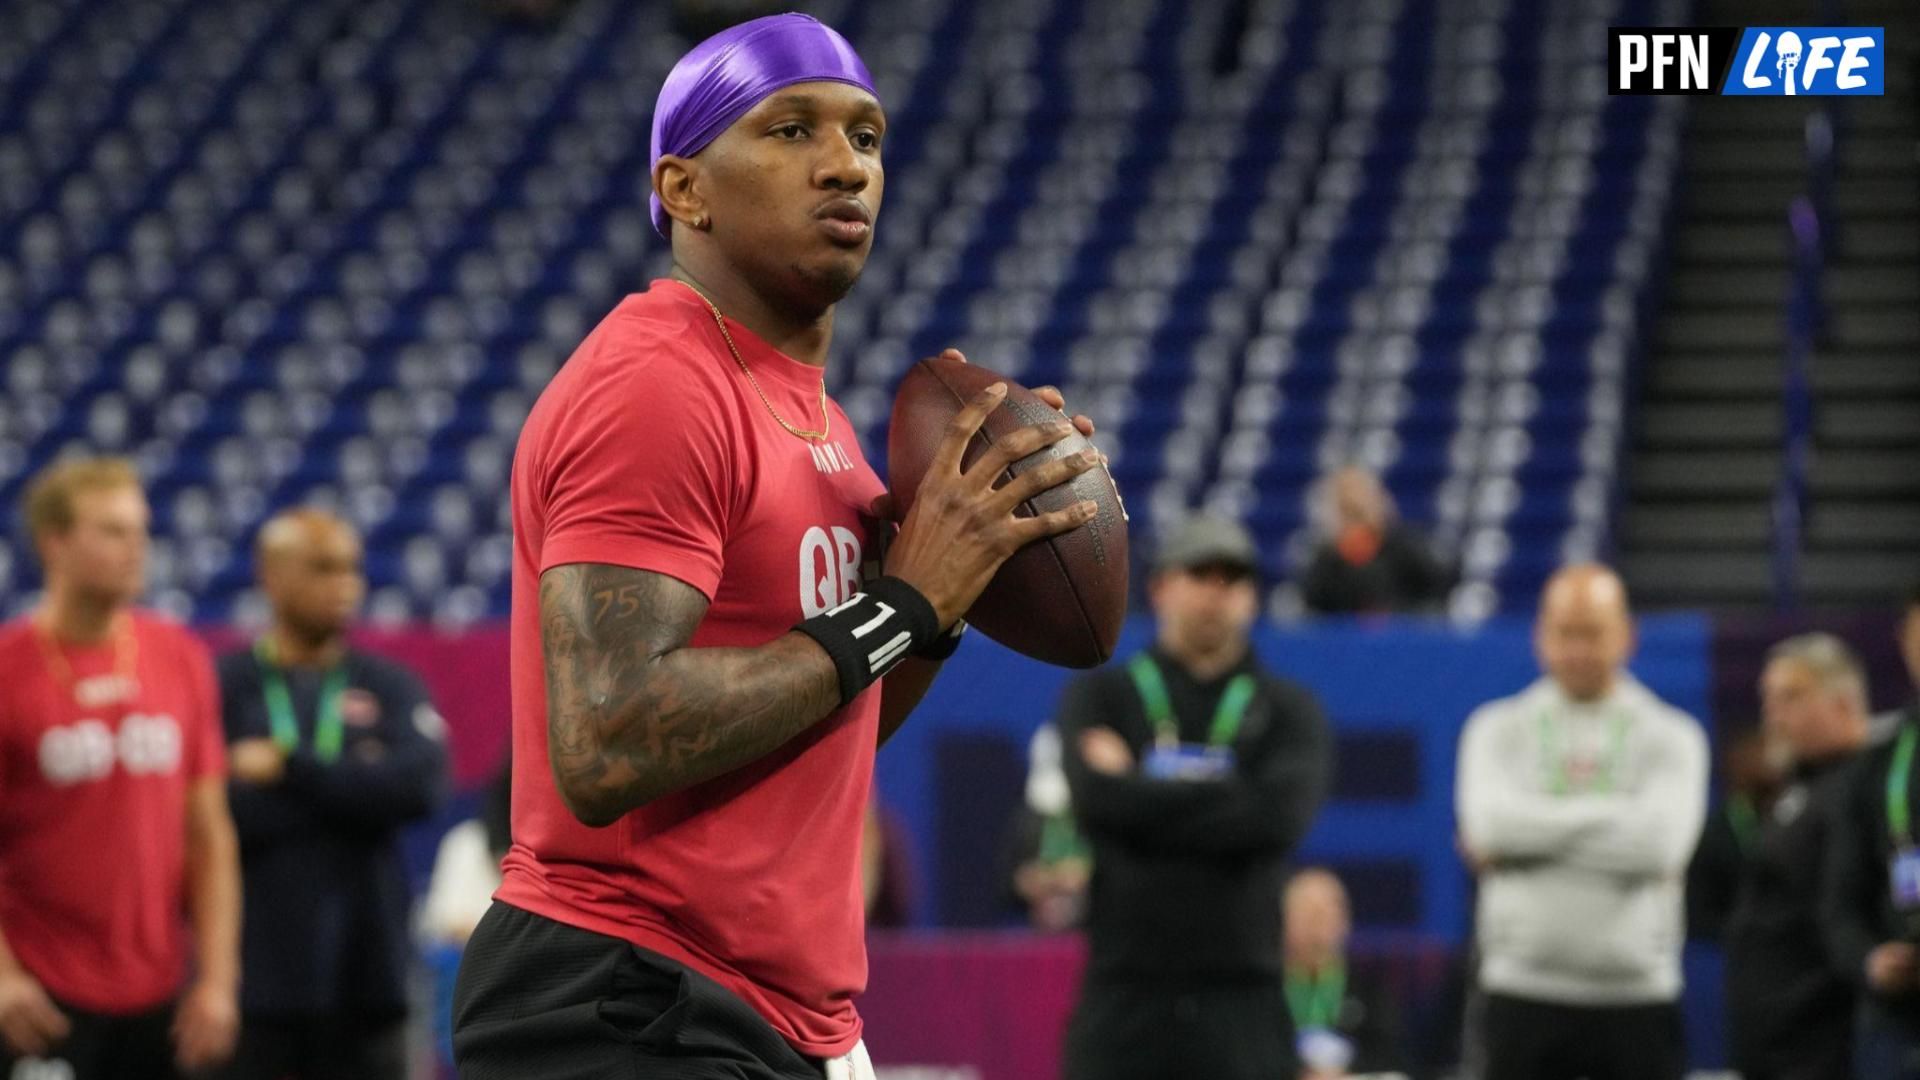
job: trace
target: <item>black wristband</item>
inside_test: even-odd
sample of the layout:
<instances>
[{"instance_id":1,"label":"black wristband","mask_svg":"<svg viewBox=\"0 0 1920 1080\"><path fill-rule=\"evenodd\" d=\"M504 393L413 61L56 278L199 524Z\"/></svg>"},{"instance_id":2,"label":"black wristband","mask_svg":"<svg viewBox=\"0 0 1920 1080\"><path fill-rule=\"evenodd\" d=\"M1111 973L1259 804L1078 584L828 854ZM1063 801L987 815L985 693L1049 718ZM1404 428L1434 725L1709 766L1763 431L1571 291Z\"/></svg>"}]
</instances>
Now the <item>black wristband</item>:
<instances>
[{"instance_id":1,"label":"black wristband","mask_svg":"<svg viewBox=\"0 0 1920 1080\"><path fill-rule=\"evenodd\" d=\"M915 655L940 635L936 613L925 597L909 584L897 578L883 577L868 583L850 600L796 625L793 629L812 638L828 653L838 671L842 704L850 701L908 655Z\"/></svg>"},{"instance_id":2,"label":"black wristband","mask_svg":"<svg viewBox=\"0 0 1920 1080\"><path fill-rule=\"evenodd\" d=\"M940 634L920 649L915 655L919 658L936 662L946 661L957 651L967 629L967 623L963 620L958 620L944 633Z\"/></svg>"}]
</instances>

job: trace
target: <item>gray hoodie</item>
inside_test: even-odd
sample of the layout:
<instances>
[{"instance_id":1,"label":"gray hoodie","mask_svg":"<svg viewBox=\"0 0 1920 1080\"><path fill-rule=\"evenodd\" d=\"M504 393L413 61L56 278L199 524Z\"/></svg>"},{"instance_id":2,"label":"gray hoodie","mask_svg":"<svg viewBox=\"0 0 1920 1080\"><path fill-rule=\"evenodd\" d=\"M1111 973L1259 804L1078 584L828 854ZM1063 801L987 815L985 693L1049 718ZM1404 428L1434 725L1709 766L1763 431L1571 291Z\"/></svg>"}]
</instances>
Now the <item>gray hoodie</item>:
<instances>
[{"instance_id":1,"label":"gray hoodie","mask_svg":"<svg viewBox=\"0 0 1920 1080\"><path fill-rule=\"evenodd\" d=\"M1671 1002L1680 995L1685 870L1703 825L1710 763L1705 736L1697 723L1624 673L1604 701L1573 703L1551 679L1541 679L1518 695L1484 705L1469 718L1460 743L1456 801L1461 839L1469 851L1489 864L1480 877L1477 927L1481 956L1480 984L1488 991L1554 1004L1606 1006Z\"/></svg>"}]
</instances>

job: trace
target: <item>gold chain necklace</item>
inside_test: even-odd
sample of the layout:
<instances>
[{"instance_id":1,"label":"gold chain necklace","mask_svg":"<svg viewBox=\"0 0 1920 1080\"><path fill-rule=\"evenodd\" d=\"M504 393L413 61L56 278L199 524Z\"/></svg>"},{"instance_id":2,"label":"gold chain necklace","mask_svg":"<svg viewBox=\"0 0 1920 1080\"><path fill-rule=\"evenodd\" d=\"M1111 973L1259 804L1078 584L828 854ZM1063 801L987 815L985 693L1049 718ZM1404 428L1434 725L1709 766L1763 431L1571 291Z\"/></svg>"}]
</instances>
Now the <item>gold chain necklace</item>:
<instances>
[{"instance_id":1,"label":"gold chain necklace","mask_svg":"<svg viewBox=\"0 0 1920 1080\"><path fill-rule=\"evenodd\" d=\"M788 433L806 440L826 440L830 434L831 415L828 409L823 375L819 391L820 407L823 417L823 427L819 432L797 428L780 415L767 396L737 347L726 325L724 317L712 300L701 290L690 283L681 281L701 299L713 316L727 346L734 359L747 378L770 415Z\"/></svg>"}]
</instances>

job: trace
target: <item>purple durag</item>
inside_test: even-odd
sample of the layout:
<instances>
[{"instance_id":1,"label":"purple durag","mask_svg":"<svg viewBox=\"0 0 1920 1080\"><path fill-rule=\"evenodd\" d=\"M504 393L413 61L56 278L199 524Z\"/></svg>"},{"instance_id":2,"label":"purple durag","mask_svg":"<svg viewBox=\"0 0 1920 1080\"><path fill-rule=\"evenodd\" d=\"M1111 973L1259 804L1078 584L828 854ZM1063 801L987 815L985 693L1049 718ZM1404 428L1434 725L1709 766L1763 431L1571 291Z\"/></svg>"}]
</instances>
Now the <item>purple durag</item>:
<instances>
[{"instance_id":1,"label":"purple durag","mask_svg":"<svg viewBox=\"0 0 1920 1080\"><path fill-rule=\"evenodd\" d=\"M850 43L836 31L808 15L789 13L755 19L727 29L701 42L677 62L661 87L652 122L650 171L663 154L693 156L771 93L786 86L809 81L837 81L857 86L878 97L870 74ZM664 237L669 236L669 219L656 193L649 197L654 227Z\"/></svg>"}]
</instances>

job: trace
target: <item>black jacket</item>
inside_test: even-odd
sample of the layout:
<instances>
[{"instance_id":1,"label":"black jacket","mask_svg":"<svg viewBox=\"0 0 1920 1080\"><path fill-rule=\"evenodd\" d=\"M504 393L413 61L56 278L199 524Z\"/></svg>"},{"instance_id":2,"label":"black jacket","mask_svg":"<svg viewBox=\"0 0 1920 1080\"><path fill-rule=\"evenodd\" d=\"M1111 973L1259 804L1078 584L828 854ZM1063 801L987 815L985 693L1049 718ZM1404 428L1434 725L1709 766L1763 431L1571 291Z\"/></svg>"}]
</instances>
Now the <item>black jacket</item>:
<instances>
[{"instance_id":1,"label":"black jacket","mask_svg":"<svg viewBox=\"0 0 1920 1080\"><path fill-rule=\"evenodd\" d=\"M1343 614L1416 611L1439 604L1450 584L1451 573L1435 559L1424 540L1406 525L1395 522L1382 536L1379 550L1371 561L1357 566L1343 557L1332 542L1324 543L1316 552L1302 580L1302 596L1309 609L1324 614Z\"/></svg>"},{"instance_id":2,"label":"black jacket","mask_svg":"<svg viewBox=\"0 0 1920 1080\"><path fill-rule=\"evenodd\" d=\"M1350 1045L1354 1056L1346 1068L1348 1074L1408 1073L1411 1067L1405 1048L1398 1008L1385 983L1369 967L1349 968L1349 979L1338 1016L1330 1028ZM1289 1018L1297 1028L1302 1017L1295 1015Z\"/></svg>"},{"instance_id":3,"label":"black jacket","mask_svg":"<svg viewBox=\"0 0 1920 1080\"><path fill-rule=\"evenodd\" d=\"M444 793L446 762L440 720L418 678L389 660L352 651L346 658L345 728L341 753L331 764L316 757L311 745L325 673L317 670L288 669L287 688L302 732L301 748L289 756L283 780L272 786L230 783L229 794L241 845L244 892L242 1009L250 1015L281 1016L327 1014L383 1018L405 1015L412 942L409 919L410 893L399 846L400 827L430 814ZM271 734L260 663L250 650L224 656L218 663L226 734L229 742Z\"/></svg>"},{"instance_id":4,"label":"black jacket","mask_svg":"<svg viewBox=\"0 0 1920 1080\"><path fill-rule=\"evenodd\" d=\"M1865 969L1867 955L1879 944L1895 941L1920 942L1920 919L1894 910L1889 872L1895 849L1888 820L1887 783L1899 732L1894 737L1862 753L1850 775L1832 824L1832 838L1826 854L1821 895L1822 921L1833 962L1864 994L1874 1013L1905 1024L1920 1035L1920 993L1910 992L1891 997L1868 992ZM1906 795L1920 829L1920 768L1915 768ZM1902 728L1920 726L1920 706L1910 706L1902 720Z\"/></svg>"},{"instance_id":5,"label":"black jacket","mask_svg":"<svg viewBox=\"0 0 1920 1080\"><path fill-rule=\"evenodd\" d=\"M1771 806L1746 866L1736 904L1726 927L1726 992L1733 1064L1751 1075L1826 1075L1842 1080L1851 1072L1847 1065L1856 997L1855 988L1829 956L1820 932L1820 877L1836 810L1845 799L1853 757L1848 756L1803 768ZM1816 1061L1826 1065L1806 1071Z\"/></svg>"},{"instance_id":6,"label":"black jacket","mask_svg":"<svg viewBox=\"0 0 1920 1080\"><path fill-rule=\"evenodd\" d=\"M1219 781L1183 782L1101 774L1090 769L1079 751L1079 734L1097 725L1112 728L1130 744L1138 763L1154 742L1146 711L1123 664L1078 679L1065 693L1059 718L1073 809L1093 850L1088 919L1089 977L1186 982L1249 976L1279 978L1282 862L1307 831L1328 787L1331 754L1329 732L1319 706L1305 689L1263 672L1251 654L1227 674L1203 685L1157 647L1152 653L1161 668L1184 742L1205 742L1217 703L1234 674L1255 673L1259 686L1233 747L1239 764L1233 776Z\"/></svg>"},{"instance_id":7,"label":"black jacket","mask_svg":"<svg viewBox=\"0 0 1920 1080\"><path fill-rule=\"evenodd\" d=\"M1687 872L1686 899L1688 940L1722 942L1739 899L1739 893L1752 853L1747 847L1757 842L1758 825L1751 801L1735 794L1722 801L1707 818Z\"/></svg>"}]
</instances>

